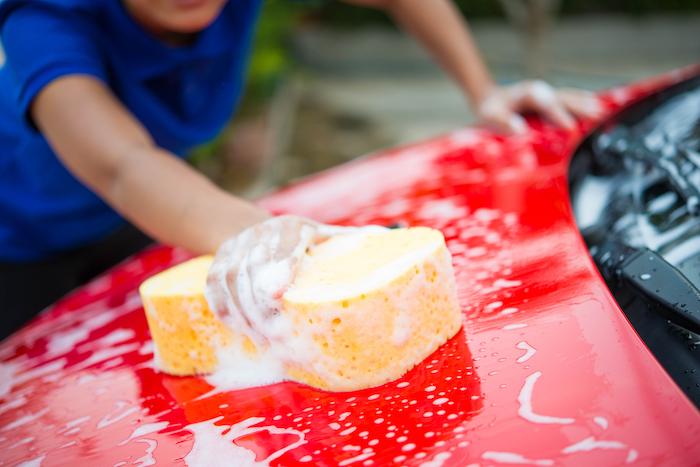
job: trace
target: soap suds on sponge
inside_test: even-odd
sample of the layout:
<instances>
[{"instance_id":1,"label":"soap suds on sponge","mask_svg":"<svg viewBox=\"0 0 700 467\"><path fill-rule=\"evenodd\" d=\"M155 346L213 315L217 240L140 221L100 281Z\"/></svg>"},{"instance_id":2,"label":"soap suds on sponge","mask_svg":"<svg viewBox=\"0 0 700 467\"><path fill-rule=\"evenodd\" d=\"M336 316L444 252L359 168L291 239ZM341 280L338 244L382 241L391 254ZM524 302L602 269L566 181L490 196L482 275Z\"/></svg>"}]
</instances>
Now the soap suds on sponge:
<instances>
[{"instance_id":1,"label":"soap suds on sponge","mask_svg":"<svg viewBox=\"0 0 700 467\"><path fill-rule=\"evenodd\" d=\"M213 261L211 256L200 257L175 267L144 282L140 289L158 357L156 367L174 375L211 374L206 380L229 389L257 386L288 380L298 381L320 389L336 391L351 391L380 385L399 378L457 333L462 324L456 294L450 254L439 231L422 227L367 234L362 232L334 237L310 249L304 257L294 283L281 297L281 312L265 321L264 340L246 335L245 329L230 329L217 319L208 308L204 295L207 272Z\"/></svg>"}]
</instances>

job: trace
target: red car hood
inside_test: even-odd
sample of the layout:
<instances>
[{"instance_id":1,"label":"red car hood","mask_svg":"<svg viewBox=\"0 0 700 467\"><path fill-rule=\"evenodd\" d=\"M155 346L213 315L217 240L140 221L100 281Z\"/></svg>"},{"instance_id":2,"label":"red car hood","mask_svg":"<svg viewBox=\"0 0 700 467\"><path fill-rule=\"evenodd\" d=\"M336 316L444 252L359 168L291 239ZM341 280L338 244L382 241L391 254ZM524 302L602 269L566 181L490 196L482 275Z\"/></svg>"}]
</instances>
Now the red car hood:
<instances>
[{"instance_id":1,"label":"red car hood","mask_svg":"<svg viewBox=\"0 0 700 467\"><path fill-rule=\"evenodd\" d=\"M459 334L398 381L376 388L350 393L328 393L291 382L234 392L217 392L200 377L171 377L153 370L153 349L137 288L144 279L191 256L182 250L159 247L146 250L63 299L0 346L0 465L46 467L60 465L148 466L152 465L225 466L269 465L360 466L406 465L427 467L513 465L562 466L621 465L697 465L700 461L700 413L656 362L615 303L588 254L571 214L566 177L570 155L597 122L585 122L578 133L571 135L535 120L527 135L503 137L481 128L465 128L426 142L382 152L310 178L260 199L260 204L276 213L293 213L336 224L426 225L443 231L452 254L465 326ZM600 94L609 114L659 89L700 72L698 66Z\"/></svg>"}]
</instances>

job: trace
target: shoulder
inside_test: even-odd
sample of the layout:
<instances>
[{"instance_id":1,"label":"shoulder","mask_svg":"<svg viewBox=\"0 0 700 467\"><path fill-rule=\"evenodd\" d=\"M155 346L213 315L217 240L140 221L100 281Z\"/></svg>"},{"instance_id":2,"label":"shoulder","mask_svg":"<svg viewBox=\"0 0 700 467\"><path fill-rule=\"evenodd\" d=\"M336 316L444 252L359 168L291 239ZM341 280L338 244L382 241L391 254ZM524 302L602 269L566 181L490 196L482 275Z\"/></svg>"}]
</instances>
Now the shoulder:
<instances>
[{"instance_id":1,"label":"shoulder","mask_svg":"<svg viewBox=\"0 0 700 467\"><path fill-rule=\"evenodd\" d=\"M217 22L224 22L230 24L234 23L239 25L242 25L255 22L262 6L264 4L264 0L229 0L224 7Z\"/></svg>"},{"instance_id":2,"label":"shoulder","mask_svg":"<svg viewBox=\"0 0 700 467\"><path fill-rule=\"evenodd\" d=\"M0 27L3 26L9 17L14 16L17 11L36 13L47 14L59 17L78 16L100 16L108 7L110 2L120 0L2 0L0 3Z\"/></svg>"}]
</instances>

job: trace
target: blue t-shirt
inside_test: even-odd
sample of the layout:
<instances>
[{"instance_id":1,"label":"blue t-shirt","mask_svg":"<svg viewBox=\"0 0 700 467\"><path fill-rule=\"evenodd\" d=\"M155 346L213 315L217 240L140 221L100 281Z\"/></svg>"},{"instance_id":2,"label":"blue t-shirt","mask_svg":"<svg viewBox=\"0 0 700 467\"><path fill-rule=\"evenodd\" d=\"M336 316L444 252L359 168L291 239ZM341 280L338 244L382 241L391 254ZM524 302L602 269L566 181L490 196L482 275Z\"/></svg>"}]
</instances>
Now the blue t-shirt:
<instances>
[{"instance_id":1,"label":"blue t-shirt","mask_svg":"<svg viewBox=\"0 0 700 467\"><path fill-rule=\"evenodd\" d=\"M173 47L160 42L135 23L118 0L4 0L0 5L0 32L7 59L0 71L0 261L23 262L45 259L60 252L101 240L125 223L121 217L67 171L33 124L27 112L35 95L52 80L68 74L87 74L102 80L148 130L159 146L181 156L191 147L211 139L219 132L234 110L244 79L245 65L254 25L263 0L230 0L214 23L199 34L191 46Z\"/></svg>"}]
</instances>

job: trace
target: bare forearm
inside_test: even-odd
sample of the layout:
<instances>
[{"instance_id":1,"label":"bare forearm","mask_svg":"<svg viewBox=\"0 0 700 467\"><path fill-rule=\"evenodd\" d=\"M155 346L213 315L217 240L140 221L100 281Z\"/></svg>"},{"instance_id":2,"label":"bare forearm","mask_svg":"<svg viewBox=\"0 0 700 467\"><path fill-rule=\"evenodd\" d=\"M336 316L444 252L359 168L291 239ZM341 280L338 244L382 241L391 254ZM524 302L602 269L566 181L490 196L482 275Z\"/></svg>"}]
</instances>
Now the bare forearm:
<instances>
[{"instance_id":1,"label":"bare forearm","mask_svg":"<svg viewBox=\"0 0 700 467\"><path fill-rule=\"evenodd\" d=\"M32 105L32 114L37 124L64 165L82 182L91 189L122 215L154 238L165 243L184 247L196 253L213 253L222 242L246 228L269 217L268 213L221 190L174 155L155 146L149 134L112 94L104 84L90 77L72 75L52 81L37 97Z\"/></svg>"},{"instance_id":2,"label":"bare forearm","mask_svg":"<svg viewBox=\"0 0 700 467\"><path fill-rule=\"evenodd\" d=\"M114 208L147 233L162 242L183 247L196 253L214 253L222 242L246 228L269 217L267 212L218 188L207 179L170 153L157 148L138 148L127 156L127 161L114 178L114 182L103 196Z\"/></svg>"},{"instance_id":3,"label":"bare forearm","mask_svg":"<svg viewBox=\"0 0 700 467\"><path fill-rule=\"evenodd\" d=\"M473 104L477 105L484 99L484 91L493 85L493 80L483 61L466 23L457 9L450 0L392 0L389 5L389 13L427 48L446 71L466 93Z\"/></svg>"},{"instance_id":4,"label":"bare forearm","mask_svg":"<svg viewBox=\"0 0 700 467\"><path fill-rule=\"evenodd\" d=\"M494 85L493 79L480 54L466 22L461 14L450 0L344 0L350 3L384 9L390 16L422 44L465 93L475 107L485 99L487 93Z\"/></svg>"}]
</instances>

